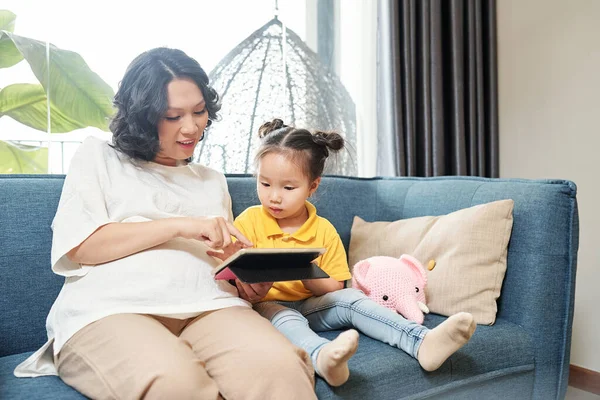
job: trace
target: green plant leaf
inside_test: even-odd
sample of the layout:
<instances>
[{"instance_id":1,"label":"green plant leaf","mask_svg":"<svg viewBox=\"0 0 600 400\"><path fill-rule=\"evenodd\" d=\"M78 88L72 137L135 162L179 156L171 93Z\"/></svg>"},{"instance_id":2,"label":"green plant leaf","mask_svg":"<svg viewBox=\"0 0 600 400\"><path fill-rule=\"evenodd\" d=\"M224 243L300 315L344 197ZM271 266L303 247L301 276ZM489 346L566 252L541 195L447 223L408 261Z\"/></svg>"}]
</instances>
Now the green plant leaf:
<instances>
[{"instance_id":1,"label":"green plant leaf","mask_svg":"<svg viewBox=\"0 0 600 400\"><path fill-rule=\"evenodd\" d=\"M53 45L49 44L50 72L48 77L46 43L5 32L3 34L10 39L29 64L35 75L47 92L52 104L66 116L87 126L93 126L108 131L108 121L113 112L112 105L112 99L114 95L112 88L91 70L80 55L71 51L60 49Z\"/></svg>"},{"instance_id":2,"label":"green plant leaf","mask_svg":"<svg viewBox=\"0 0 600 400\"><path fill-rule=\"evenodd\" d=\"M14 84L3 88L0 92L0 117L4 115L8 116L23 124L38 130L47 131L47 98L43 87L39 84ZM65 115L50 101L51 132L56 133L62 133L69 132L73 130L86 127L86 125L72 119Z\"/></svg>"},{"instance_id":3,"label":"green plant leaf","mask_svg":"<svg viewBox=\"0 0 600 400\"><path fill-rule=\"evenodd\" d=\"M23 60L23 56L16 47L10 38L1 31L0 32L0 68L7 68L12 66Z\"/></svg>"},{"instance_id":4,"label":"green plant leaf","mask_svg":"<svg viewBox=\"0 0 600 400\"><path fill-rule=\"evenodd\" d=\"M6 10L0 10L0 30L4 30L6 31L13 32L14 30L15 25L16 15L10 11Z\"/></svg>"},{"instance_id":5,"label":"green plant leaf","mask_svg":"<svg viewBox=\"0 0 600 400\"><path fill-rule=\"evenodd\" d=\"M45 147L30 146L11 142L0 141L0 174L46 174L48 170L48 149Z\"/></svg>"},{"instance_id":6,"label":"green plant leaf","mask_svg":"<svg viewBox=\"0 0 600 400\"><path fill-rule=\"evenodd\" d=\"M23 60L23 57L12 41L2 31L10 32L14 31L16 16L15 14L7 10L0 10L0 68L7 68L14 65Z\"/></svg>"}]
</instances>

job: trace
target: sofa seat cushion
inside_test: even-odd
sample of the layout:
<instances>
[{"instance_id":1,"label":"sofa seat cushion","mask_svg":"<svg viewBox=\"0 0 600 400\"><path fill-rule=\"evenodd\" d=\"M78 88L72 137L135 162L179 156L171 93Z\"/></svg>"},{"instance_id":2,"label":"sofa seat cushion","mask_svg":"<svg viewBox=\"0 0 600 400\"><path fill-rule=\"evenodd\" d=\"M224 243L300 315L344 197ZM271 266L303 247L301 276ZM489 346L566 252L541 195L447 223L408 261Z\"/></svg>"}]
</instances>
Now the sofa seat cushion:
<instances>
[{"instance_id":1,"label":"sofa seat cushion","mask_svg":"<svg viewBox=\"0 0 600 400\"><path fill-rule=\"evenodd\" d=\"M530 336L519 326L499 318L494 326L478 326L472 340L454 355L437 371L430 373L423 371L415 360L402 351L362 335L357 353L350 361L351 377L346 384L338 388L330 388L320 377L317 381L316 391L320 399L376 399L380 400L418 397L426 393L432 395L468 389L493 379L499 381L506 377L516 377L512 382L523 387L510 387L518 393L530 393L533 385L533 373L534 365L533 350ZM0 357L0 399L80 399L84 397L65 384L56 376L33 378L17 378L12 374L15 366L31 354L31 352ZM425 317L425 325L431 328L442 322L446 318L431 314ZM325 337L334 338L340 331L320 333Z\"/></svg>"},{"instance_id":2,"label":"sofa seat cushion","mask_svg":"<svg viewBox=\"0 0 600 400\"><path fill-rule=\"evenodd\" d=\"M478 326L470 342L456 353L436 371L428 373L421 369L417 361L401 350L392 348L388 345L361 335L357 353L349 362L351 374L348 383L338 388L330 388L322 379L318 379L316 389L319 399L376 399L381 400L420 397L426 394L432 396L443 393L465 391L468 387L492 380L501 380L505 377L515 377L505 381L522 387L510 387L517 393L531 393L533 385L534 358L531 338L524 329L499 317L494 326ZM432 329L447 318L430 314L425 316L425 325ZM340 332L325 332L320 335L332 339Z\"/></svg>"},{"instance_id":3,"label":"sofa seat cushion","mask_svg":"<svg viewBox=\"0 0 600 400\"><path fill-rule=\"evenodd\" d=\"M0 357L0 399L15 399L19 400L23 399L52 400L61 400L84 399L86 398L67 385L57 376L46 376L35 378L16 378L13 373L16 366L32 354L32 352L28 352L8 356Z\"/></svg>"}]
</instances>

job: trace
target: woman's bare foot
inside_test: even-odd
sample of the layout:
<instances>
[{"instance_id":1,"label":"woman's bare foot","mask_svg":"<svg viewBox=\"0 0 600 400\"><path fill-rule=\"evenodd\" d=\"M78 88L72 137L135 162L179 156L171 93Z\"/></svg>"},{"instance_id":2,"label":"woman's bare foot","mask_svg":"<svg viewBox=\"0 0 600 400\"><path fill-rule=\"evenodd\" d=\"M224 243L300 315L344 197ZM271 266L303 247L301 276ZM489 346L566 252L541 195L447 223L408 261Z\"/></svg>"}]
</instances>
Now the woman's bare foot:
<instances>
[{"instance_id":1,"label":"woman's bare foot","mask_svg":"<svg viewBox=\"0 0 600 400\"><path fill-rule=\"evenodd\" d=\"M349 371L347 363L350 358L355 354L358 346L358 331L351 329L342 333L335 339L322 347L317 357L317 369L322 377L330 386L340 386L348 380L349 376Z\"/></svg>"},{"instance_id":2,"label":"woman's bare foot","mask_svg":"<svg viewBox=\"0 0 600 400\"><path fill-rule=\"evenodd\" d=\"M472 315L468 313L462 312L451 316L441 324L427 333L424 338L418 351L417 358L422 368L428 371L433 371L439 368L444 362L449 357L469 341L476 328L476 324Z\"/></svg>"}]
</instances>

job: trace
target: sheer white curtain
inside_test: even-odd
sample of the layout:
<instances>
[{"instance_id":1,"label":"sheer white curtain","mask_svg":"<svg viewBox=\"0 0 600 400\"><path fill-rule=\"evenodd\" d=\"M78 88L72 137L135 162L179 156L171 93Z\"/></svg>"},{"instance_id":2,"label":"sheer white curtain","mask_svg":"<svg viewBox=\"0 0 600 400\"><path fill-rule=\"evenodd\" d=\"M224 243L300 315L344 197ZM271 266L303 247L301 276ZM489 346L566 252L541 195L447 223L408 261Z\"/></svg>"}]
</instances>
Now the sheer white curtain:
<instances>
[{"instance_id":1,"label":"sheer white curtain","mask_svg":"<svg viewBox=\"0 0 600 400\"><path fill-rule=\"evenodd\" d=\"M377 144L376 73L377 1L365 0L332 0L333 5L329 11L333 13L331 17L332 27L332 54L327 54L326 58L350 94L356 106L357 141L354 145L356 152L356 163L359 176L374 176L376 172ZM320 0L307 0L306 22L307 26L306 31L307 43L314 51L318 51L319 34L318 29L318 12L323 10L317 6Z\"/></svg>"}]
</instances>

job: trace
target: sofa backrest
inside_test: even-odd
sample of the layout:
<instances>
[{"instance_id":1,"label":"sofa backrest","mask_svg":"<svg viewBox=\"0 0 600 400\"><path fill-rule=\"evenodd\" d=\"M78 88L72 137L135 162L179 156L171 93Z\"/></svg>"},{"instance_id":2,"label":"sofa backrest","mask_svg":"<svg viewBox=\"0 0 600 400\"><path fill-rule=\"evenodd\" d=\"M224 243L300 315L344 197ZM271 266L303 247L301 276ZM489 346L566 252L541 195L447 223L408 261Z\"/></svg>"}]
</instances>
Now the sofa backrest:
<instances>
[{"instance_id":1,"label":"sofa backrest","mask_svg":"<svg viewBox=\"0 0 600 400\"><path fill-rule=\"evenodd\" d=\"M64 278L54 274L50 268L50 252L52 239L50 226L57 207L64 179L60 176L35 176L25 177L13 175L0 175L0 356L35 350L46 341L45 323L48 312L62 285Z\"/></svg>"},{"instance_id":2,"label":"sofa backrest","mask_svg":"<svg viewBox=\"0 0 600 400\"><path fill-rule=\"evenodd\" d=\"M535 279L535 268L528 268L540 262L554 262L571 263L577 248L575 185L567 181L548 181L508 180L461 177L419 178L373 178L325 177L313 200L320 215L330 220L338 230L347 250L353 218L356 214L367 221L388 221L427 215L441 215L478 204L509 198L515 200L513 232L509 247L508 268L504 286L510 286L510 301L504 301L504 291L499 305L499 316L514 316L517 321L541 317L527 315L527 309L521 308L520 301L544 301L528 298L526 291ZM0 356L35 350L45 342L45 321L47 314L64 280L50 271L51 230L50 225L57 207L63 182L64 176L32 176L0 175ZM249 206L258 204L253 177L242 175L230 175L227 180L232 197L235 216ZM560 293L565 288L556 288Z\"/></svg>"}]
</instances>

